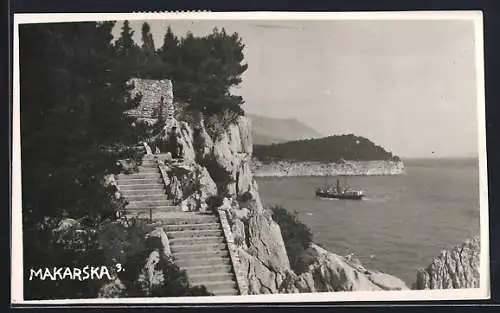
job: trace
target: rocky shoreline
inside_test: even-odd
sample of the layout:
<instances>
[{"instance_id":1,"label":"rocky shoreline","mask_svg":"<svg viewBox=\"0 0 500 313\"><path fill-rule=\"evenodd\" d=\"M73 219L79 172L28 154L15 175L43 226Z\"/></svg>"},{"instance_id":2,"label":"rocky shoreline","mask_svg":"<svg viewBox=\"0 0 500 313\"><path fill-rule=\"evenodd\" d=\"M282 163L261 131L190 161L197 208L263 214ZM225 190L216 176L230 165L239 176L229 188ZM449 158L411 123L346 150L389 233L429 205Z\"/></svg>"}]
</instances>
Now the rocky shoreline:
<instances>
[{"instance_id":1,"label":"rocky shoreline","mask_svg":"<svg viewBox=\"0 0 500 313\"><path fill-rule=\"evenodd\" d=\"M305 176L335 176L339 175L348 176L380 176L401 175L406 173L403 161L345 161L341 163L300 162L281 161L275 162L264 162L254 159L252 163L252 168L255 177L282 177Z\"/></svg>"}]
</instances>

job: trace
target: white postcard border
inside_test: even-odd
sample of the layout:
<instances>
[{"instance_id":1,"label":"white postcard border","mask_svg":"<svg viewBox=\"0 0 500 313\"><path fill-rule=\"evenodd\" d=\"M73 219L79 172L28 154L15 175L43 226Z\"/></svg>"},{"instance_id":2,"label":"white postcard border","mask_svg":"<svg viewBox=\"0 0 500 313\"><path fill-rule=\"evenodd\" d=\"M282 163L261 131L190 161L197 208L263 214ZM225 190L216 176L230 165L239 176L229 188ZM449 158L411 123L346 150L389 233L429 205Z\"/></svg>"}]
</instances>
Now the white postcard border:
<instances>
[{"instance_id":1,"label":"white postcard border","mask_svg":"<svg viewBox=\"0 0 500 313\"><path fill-rule=\"evenodd\" d=\"M11 258L12 262L11 279L11 301L16 304L45 305L94 304L156 304L181 303L186 304L213 303L324 302L349 301L374 301L461 300L490 299L489 241L488 198L486 141L483 45L483 19L481 11L413 11L411 12L189 12L167 13L123 13L41 14L15 14L13 34L13 111L12 190L12 206L11 217L12 227ZM472 20L475 24L476 65L479 149L481 247L480 260L480 289L385 291L314 293L234 296L195 297L94 299L36 300L25 301L23 297L22 207L21 198L20 100L19 61L19 37L18 29L20 24L60 22L120 20L132 20L302 20Z\"/></svg>"}]
</instances>

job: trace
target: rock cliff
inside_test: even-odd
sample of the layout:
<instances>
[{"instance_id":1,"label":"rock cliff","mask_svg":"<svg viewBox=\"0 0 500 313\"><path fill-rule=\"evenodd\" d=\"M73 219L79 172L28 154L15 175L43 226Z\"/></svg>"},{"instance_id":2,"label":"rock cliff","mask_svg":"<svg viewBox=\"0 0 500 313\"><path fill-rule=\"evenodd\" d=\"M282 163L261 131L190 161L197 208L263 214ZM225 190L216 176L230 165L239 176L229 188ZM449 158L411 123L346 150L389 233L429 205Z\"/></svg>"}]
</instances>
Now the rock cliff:
<instances>
[{"instance_id":1,"label":"rock cliff","mask_svg":"<svg viewBox=\"0 0 500 313\"><path fill-rule=\"evenodd\" d=\"M427 268L421 269L417 272L417 277L414 289L446 289L469 288L479 288L479 277L480 243L479 237L476 237L471 240L469 240L448 250L443 250L439 256L435 257Z\"/></svg>"},{"instance_id":2,"label":"rock cliff","mask_svg":"<svg viewBox=\"0 0 500 313\"><path fill-rule=\"evenodd\" d=\"M330 292L337 291L398 290L407 290L409 289L401 279L381 272L365 269L358 259L350 257L345 257L334 254L312 243L311 249L316 253L316 258L313 264L309 266L308 270L297 277L293 285L293 290L297 290L300 292Z\"/></svg>"},{"instance_id":3,"label":"rock cliff","mask_svg":"<svg viewBox=\"0 0 500 313\"><path fill-rule=\"evenodd\" d=\"M341 163L299 162L294 162L284 161L264 163L254 159L252 163L252 168L256 177L276 177L299 176L334 176L338 175L355 176L390 175L399 175L405 173L405 167L403 161L345 161Z\"/></svg>"},{"instance_id":4,"label":"rock cliff","mask_svg":"<svg viewBox=\"0 0 500 313\"><path fill-rule=\"evenodd\" d=\"M248 118L241 116L215 138L210 137L205 128L203 118L198 115L191 119L189 124L183 121L176 121L165 127L162 133L152 145L157 145L160 155L164 154L172 131L179 132L178 139L183 148L183 166L171 166L167 171L170 184L167 192L188 211L203 211L211 209L224 210L237 247L238 259L239 264L234 264L243 273L249 294L276 293L318 292L353 290L395 290L408 289L402 281L390 275L367 270L361 265L327 251L315 245L311 248L315 251L316 259L305 274L297 275L291 268L279 225L274 221L270 212L263 207L259 196L258 187L253 175L252 164L252 149L251 126ZM210 200L218 197L220 203L214 205Z\"/></svg>"}]
</instances>

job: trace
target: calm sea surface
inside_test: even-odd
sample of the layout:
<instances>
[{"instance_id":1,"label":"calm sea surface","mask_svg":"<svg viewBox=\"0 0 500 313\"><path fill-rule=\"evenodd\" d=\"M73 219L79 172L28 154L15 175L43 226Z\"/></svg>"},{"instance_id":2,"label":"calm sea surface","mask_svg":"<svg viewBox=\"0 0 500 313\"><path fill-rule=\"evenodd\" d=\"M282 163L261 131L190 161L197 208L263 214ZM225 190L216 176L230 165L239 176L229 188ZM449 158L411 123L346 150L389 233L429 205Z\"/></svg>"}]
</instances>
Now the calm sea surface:
<instances>
[{"instance_id":1,"label":"calm sea surface","mask_svg":"<svg viewBox=\"0 0 500 313\"><path fill-rule=\"evenodd\" d=\"M331 200L316 198L314 194L315 188L325 184L325 178L319 177L257 178L260 195L265 206L276 204L282 205L291 212L297 211L300 220L310 227L314 235L314 241L332 252L342 255L352 253L361 260L365 267L378 270L400 277L410 286L415 281L417 269L427 266L439 252L479 233L479 173L477 160L446 160L409 160L405 162L407 171L407 175L393 176L347 177L347 183L351 186L363 189L367 195L366 200L361 201L345 200ZM328 178L328 184L335 184L335 178Z\"/></svg>"}]
</instances>

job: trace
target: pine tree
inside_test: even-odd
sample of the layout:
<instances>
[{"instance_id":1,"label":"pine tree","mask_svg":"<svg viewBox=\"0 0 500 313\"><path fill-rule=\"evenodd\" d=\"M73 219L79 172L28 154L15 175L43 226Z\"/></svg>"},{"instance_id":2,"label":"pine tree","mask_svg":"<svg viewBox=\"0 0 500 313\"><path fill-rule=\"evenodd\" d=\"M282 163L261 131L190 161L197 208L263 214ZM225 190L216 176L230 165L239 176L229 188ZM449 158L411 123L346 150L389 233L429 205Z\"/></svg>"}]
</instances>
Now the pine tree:
<instances>
[{"instance_id":1,"label":"pine tree","mask_svg":"<svg viewBox=\"0 0 500 313\"><path fill-rule=\"evenodd\" d=\"M127 98L127 73L118 70L117 52L111 43L111 30L114 23L79 23L57 24L23 25L20 32L20 43L23 48L20 57L21 74L23 78L21 82L21 129L23 161L23 198L25 204L34 208L42 214L56 216L64 210L68 210L77 215L100 210L95 206L82 203L92 198L92 188L107 168L111 168L116 160L117 146L131 144L137 140L137 134L132 134L122 113L129 108L131 99Z\"/></svg>"},{"instance_id":2,"label":"pine tree","mask_svg":"<svg viewBox=\"0 0 500 313\"><path fill-rule=\"evenodd\" d=\"M128 19L123 22L122 30L120 36L120 38L116 41L115 45L117 50L117 55L120 57L129 57L133 55L137 50L138 46L133 39L134 32L129 25Z\"/></svg>"},{"instance_id":3,"label":"pine tree","mask_svg":"<svg viewBox=\"0 0 500 313\"><path fill-rule=\"evenodd\" d=\"M179 41L177 37L173 34L172 30L169 25L166 32L164 37L163 44L159 50L158 48L158 54L163 62L164 69L163 73L164 77L170 78L172 79L178 75L176 72L179 60Z\"/></svg>"},{"instance_id":4,"label":"pine tree","mask_svg":"<svg viewBox=\"0 0 500 313\"><path fill-rule=\"evenodd\" d=\"M138 72L138 75L143 78L152 79L160 79L164 78L163 71L164 66L162 60L158 54L156 53L154 41L153 37L150 31L151 29L149 24L146 22L142 24L141 35L141 59Z\"/></svg>"},{"instance_id":5,"label":"pine tree","mask_svg":"<svg viewBox=\"0 0 500 313\"><path fill-rule=\"evenodd\" d=\"M210 35L203 37L195 37L190 33L180 41L180 60L177 73L176 82L179 86L176 94L190 104L192 108L201 110L207 114L218 114L225 110L229 110L240 114L244 113L241 107L243 98L229 94L230 88L241 83L241 76L246 70L248 66L242 62L244 58L243 52L244 45L237 33L228 36L223 28L220 32L216 27Z\"/></svg>"},{"instance_id":6,"label":"pine tree","mask_svg":"<svg viewBox=\"0 0 500 313\"><path fill-rule=\"evenodd\" d=\"M150 26L146 21L142 26L142 38L141 36L142 41L142 45L141 47L143 52L149 55L153 55L155 52L154 40L150 31Z\"/></svg>"},{"instance_id":7,"label":"pine tree","mask_svg":"<svg viewBox=\"0 0 500 313\"><path fill-rule=\"evenodd\" d=\"M111 43L113 22L95 23L79 23L34 24L20 25L21 127L22 179L24 257L25 267L64 264L76 264L88 257L98 262L97 255L81 255L78 260L74 254L58 250L50 244L50 232L42 232L39 228L47 217L58 219L64 216L75 218L87 217L88 222L97 223L112 212L100 182L104 174L112 170L118 157L134 156L125 147L136 145L137 134L132 133L122 113L130 106L126 82L129 77L117 69L117 51ZM88 295L90 285L71 285L61 282L48 288L44 285L25 285L28 296L69 296Z\"/></svg>"}]
</instances>

